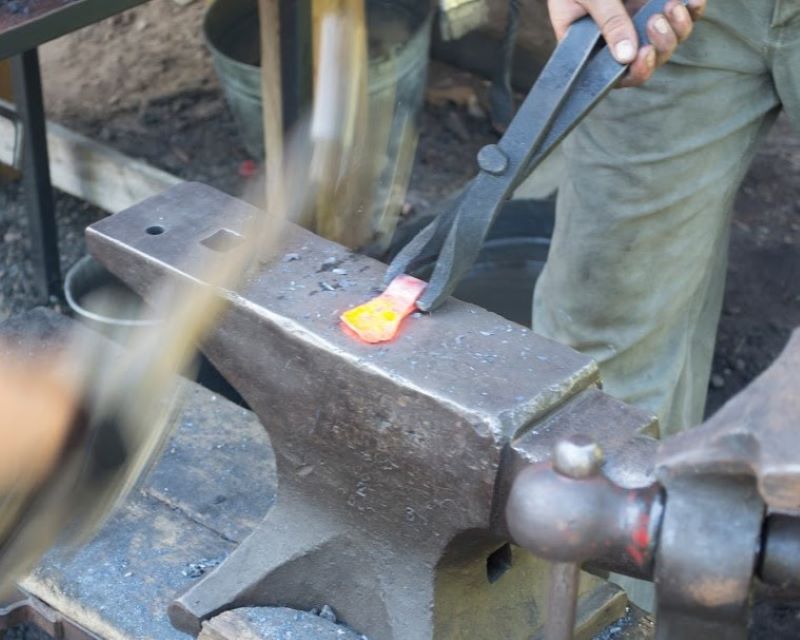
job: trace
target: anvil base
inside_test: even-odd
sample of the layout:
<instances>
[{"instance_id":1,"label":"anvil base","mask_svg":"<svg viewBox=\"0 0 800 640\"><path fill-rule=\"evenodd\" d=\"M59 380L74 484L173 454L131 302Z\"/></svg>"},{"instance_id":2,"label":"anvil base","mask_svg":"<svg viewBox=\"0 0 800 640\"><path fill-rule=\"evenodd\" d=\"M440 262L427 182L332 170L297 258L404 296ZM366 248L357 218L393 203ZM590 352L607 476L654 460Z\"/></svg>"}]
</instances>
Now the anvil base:
<instances>
[{"instance_id":1,"label":"anvil base","mask_svg":"<svg viewBox=\"0 0 800 640\"><path fill-rule=\"evenodd\" d=\"M402 552L353 535L352 529L305 508L302 504L282 503L280 499L260 525L219 568L174 602L168 610L174 626L196 635L203 621L232 608L269 604L308 610L333 601L348 623L346 612L360 606L382 614L385 628L369 635L370 640L388 638L481 639L529 640L541 626L547 602L548 564L522 549L487 539L470 539L468 555L459 540L451 544L452 552L428 557L412 549ZM623 614L628 601L621 589L587 574L583 574L577 639L589 638ZM418 614L429 609L435 603L432 619Z\"/></svg>"}]
</instances>

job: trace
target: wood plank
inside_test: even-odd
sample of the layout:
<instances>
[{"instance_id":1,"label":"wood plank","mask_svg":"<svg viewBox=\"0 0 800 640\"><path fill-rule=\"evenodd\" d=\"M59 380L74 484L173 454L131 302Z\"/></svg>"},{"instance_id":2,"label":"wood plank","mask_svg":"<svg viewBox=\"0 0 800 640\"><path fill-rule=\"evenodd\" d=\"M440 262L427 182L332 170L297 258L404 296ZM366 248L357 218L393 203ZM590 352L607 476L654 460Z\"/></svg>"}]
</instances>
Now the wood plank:
<instances>
[{"instance_id":1,"label":"wood plank","mask_svg":"<svg viewBox=\"0 0 800 640\"><path fill-rule=\"evenodd\" d=\"M47 122L47 132L51 177L54 186L67 193L82 199L111 213L116 213L183 181L182 180L143 161L132 158L56 123ZM0 115L0 163L16 166L19 159L17 150L18 138L16 124L7 117ZM14 106L0 99L0 106L13 110Z\"/></svg>"}]
</instances>

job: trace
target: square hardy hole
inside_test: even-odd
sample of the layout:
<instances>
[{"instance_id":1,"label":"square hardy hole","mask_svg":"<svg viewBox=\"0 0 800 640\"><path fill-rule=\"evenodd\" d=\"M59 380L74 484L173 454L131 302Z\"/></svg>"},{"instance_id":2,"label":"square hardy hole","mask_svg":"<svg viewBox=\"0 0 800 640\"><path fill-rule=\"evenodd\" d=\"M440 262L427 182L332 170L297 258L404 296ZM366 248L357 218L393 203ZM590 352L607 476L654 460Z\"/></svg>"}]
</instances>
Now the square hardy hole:
<instances>
[{"instance_id":1,"label":"square hardy hole","mask_svg":"<svg viewBox=\"0 0 800 640\"><path fill-rule=\"evenodd\" d=\"M488 556L486 563L487 578L490 583L495 583L512 568L513 559L511 545L507 543Z\"/></svg>"},{"instance_id":2,"label":"square hardy hole","mask_svg":"<svg viewBox=\"0 0 800 640\"><path fill-rule=\"evenodd\" d=\"M241 235L227 229L220 229L210 236L201 241L201 244L214 251L222 253L227 252L235 248L244 242L245 238Z\"/></svg>"}]
</instances>

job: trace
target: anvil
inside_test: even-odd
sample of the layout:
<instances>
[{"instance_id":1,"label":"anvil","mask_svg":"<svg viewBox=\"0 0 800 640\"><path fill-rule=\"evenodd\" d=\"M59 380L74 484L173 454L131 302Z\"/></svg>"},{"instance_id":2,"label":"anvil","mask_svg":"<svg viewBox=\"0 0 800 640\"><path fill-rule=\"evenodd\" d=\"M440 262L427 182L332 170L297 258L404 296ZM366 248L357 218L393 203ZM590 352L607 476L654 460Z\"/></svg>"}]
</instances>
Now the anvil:
<instances>
[{"instance_id":1,"label":"anvil","mask_svg":"<svg viewBox=\"0 0 800 640\"><path fill-rule=\"evenodd\" d=\"M611 468L633 438L645 442L655 428L653 418L605 395L598 387L598 370L592 360L482 309L454 300L436 313L409 318L396 340L381 347L363 344L340 330L339 315L376 294L386 267L297 227L290 227L277 254L265 260L240 291L219 291L230 302L228 311L200 348L257 413L272 440L278 471L278 500L263 522L222 565L173 603L169 614L177 627L196 634L202 621L231 608L272 604L307 609L330 603L342 620L374 640L413 640L469 638L528 639L541 625L547 589L547 564L509 543L503 512L511 481L519 468L547 457L558 438L585 432L604 445ZM93 255L147 300L165 278L198 279L199 266L220 252L234 251L248 216L265 214L236 199L200 184L184 184L89 227L86 240ZM584 600L599 610L620 597L599 579L587 576L583 584ZM645 485L647 472L626 463L618 482Z\"/></svg>"}]
</instances>

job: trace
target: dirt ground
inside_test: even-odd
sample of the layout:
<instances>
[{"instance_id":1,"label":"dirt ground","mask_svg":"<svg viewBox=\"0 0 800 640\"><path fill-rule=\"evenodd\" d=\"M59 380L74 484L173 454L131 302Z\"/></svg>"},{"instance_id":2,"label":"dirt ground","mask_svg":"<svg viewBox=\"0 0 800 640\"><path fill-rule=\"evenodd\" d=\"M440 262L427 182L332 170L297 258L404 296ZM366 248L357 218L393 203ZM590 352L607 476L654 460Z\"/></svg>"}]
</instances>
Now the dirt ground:
<instances>
[{"instance_id":1,"label":"dirt ground","mask_svg":"<svg viewBox=\"0 0 800 640\"><path fill-rule=\"evenodd\" d=\"M239 171L247 157L222 98L200 31L204 0L179 5L175 0L152 0L146 5L42 47L42 57L48 117L184 178L202 181L237 195L246 180ZM800 326L800 137L792 132L787 121L781 118L756 158L738 196L731 234L731 264L709 395L709 413L744 387L777 356L793 328ZM429 101L422 116L420 146L408 200L410 212L422 215L475 172L474 155L481 146L497 139L484 114L486 84L471 75L437 64L432 67L430 83L439 99ZM27 262L22 207L18 186L0 188L0 318L33 305L26 287L30 267ZM103 213L63 194L58 200L65 268L82 253L81 229ZM797 610L762 606L758 612L768 630L755 631L753 637L774 640L800 637ZM453 86L472 89L449 91Z\"/></svg>"}]
</instances>

